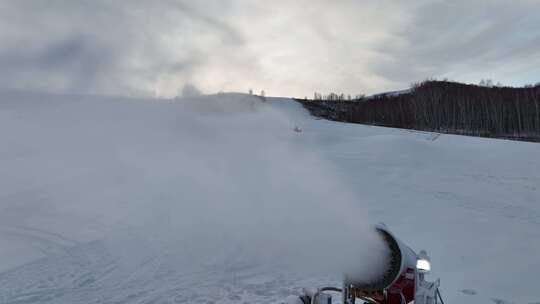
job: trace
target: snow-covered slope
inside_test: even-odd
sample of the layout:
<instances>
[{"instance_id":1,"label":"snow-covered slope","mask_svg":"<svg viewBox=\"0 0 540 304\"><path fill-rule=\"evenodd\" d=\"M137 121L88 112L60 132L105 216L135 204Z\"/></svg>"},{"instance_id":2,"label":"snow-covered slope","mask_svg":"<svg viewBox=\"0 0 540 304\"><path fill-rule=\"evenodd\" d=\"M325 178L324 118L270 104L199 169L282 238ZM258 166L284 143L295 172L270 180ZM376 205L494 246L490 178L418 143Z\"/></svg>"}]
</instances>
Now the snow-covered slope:
<instances>
[{"instance_id":1,"label":"snow-covered slope","mask_svg":"<svg viewBox=\"0 0 540 304\"><path fill-rule=\"evenodd\" d=\"M400 95L407 94L411 93L413 90L411 89L404 89L402 90L392 91L380 93L372 95L366 97L367 100L371 99L385 97L395 97Z\"/></svg>"},{"instance_id":2,"label":"snow-covered slope","mask_svg":"<svg viewBox=\"0 0 540 304\"><path fill-rule=\"evenodd\" d=\"M537 277L540 270L540 147L536 144L436 134L339 123L314 119L299 104L287 99L261 99L240 94L227 94L181 100L138 100L108 97L46 95L37 93L0 92L0 297L0 303L275 303L305 286L339 284L339 265L320 265L336 257L349 257L339 249L357 239L367 248L353 248L359 255L358 267L367 268L378 261L370 252L379 253L367 223L383 222L414 249L427 249L433 261L433 277L440 277L446 303L540 303ZM293 132L297 125L303 132Z\"/></svg>"}]
</instances>

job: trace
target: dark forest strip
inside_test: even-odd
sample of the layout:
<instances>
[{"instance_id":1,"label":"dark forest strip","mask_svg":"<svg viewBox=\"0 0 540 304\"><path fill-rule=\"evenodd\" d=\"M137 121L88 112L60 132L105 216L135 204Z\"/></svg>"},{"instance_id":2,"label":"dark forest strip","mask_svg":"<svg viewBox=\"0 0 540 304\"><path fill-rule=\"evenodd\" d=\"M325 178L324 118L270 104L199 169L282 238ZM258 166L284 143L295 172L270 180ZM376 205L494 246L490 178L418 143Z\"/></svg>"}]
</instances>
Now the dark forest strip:
<instances>
[{"instance_id":1,"label":"dark forest strip","mask_svg":"<svg viewBox=\"0 0 540 304\"><path fill-rule=\"evenodd\" d=\"M335 98L343 95L331 94L324 98L314 100L304 99L296 99L315 116L337 121L400 128L455 134L499 138L540 142L540 86L519 88L507 87L490 87L457 83L445 81L426 81L413 86L411 90L395 94L382 94L369 97L360 97L352 100L343 98Z\"/></svg>"}]
</instances>

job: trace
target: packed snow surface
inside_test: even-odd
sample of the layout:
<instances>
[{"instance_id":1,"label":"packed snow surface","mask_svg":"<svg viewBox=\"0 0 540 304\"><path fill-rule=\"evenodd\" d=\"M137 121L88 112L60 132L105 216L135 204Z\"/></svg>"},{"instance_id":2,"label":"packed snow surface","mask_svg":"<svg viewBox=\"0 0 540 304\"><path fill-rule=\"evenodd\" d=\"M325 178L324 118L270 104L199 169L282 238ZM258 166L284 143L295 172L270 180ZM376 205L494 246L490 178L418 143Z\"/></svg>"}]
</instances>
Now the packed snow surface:
<instances>
[{"instance_id":1,"label":"packed snow surface","mask_svg":"<svg viewBox=\"0 0 540 304\"><path fill-rule=\"evenodd\" d=\"M447 303L540 303L538 276L540 272L540 144L436 134L332 122L313 118L292 99L262 98L239 94L224 94L172 100L142 100L112 97L61 95L9 91L0 93L0 303L278 303L304 286L339 285L340 271L351 269L366 276L376 276L386 255L369 225L383 221L396 236L416 250L426 249L432 258L432 279L441 277L441 291Z\"/></svg>"}]
</instances>

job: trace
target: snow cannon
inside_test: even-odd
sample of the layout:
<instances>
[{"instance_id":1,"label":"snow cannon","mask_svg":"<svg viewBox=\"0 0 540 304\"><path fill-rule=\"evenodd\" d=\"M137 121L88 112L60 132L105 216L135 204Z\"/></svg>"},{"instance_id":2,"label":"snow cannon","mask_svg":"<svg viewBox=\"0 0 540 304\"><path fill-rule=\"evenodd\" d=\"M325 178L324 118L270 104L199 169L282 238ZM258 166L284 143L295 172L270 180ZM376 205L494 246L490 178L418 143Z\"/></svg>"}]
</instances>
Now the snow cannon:
<instances>
[{"instance_id":1,"label":"snow cannon","mask_svg":"<svg viewBox=\"0 0 540 304\"><path fill-rule=\"evenodd\" d=\"M342 304L355 304L358 299L360 303L383 304L405 304L413 302L417 304L438 304L437 297L443 302L438 289L441 281L429 282L425 281L424 276L431 271L431 263L427 253L423 250L418 254L399 240L383 225L378 225L375 230L388 249L389 256L385 269L381 269L379 278L374 280L366 280L345 274L342 288L326 287L315 289L303 289L303 295L293 301L289 301L286 303L303 304L329 304L333 301L329 292L340 292Z\"/></svg>"},{"instance_id":2,"label":"snow cannon","mask_svg":"<svg viewBox=\"0 0 540 304\"><path fill-rule=\"evenodd\" d=\"M421 258L409 247L396 238L383 224L376 227L376 231L379 236L384 242L390 254L387 262L386 269L381 269L381 274L380 278L374 281L365 281L360 278L353 278L347 275L344 276L343 287L343 295L345 303L354 303L355 299L361 299L369 303L394 304L409 303L415 299L415 294L417 282L419 277L430 270L430 261L426 254ZM420 265L421 269L416 266Z\"/></svg>"}]
</instances>

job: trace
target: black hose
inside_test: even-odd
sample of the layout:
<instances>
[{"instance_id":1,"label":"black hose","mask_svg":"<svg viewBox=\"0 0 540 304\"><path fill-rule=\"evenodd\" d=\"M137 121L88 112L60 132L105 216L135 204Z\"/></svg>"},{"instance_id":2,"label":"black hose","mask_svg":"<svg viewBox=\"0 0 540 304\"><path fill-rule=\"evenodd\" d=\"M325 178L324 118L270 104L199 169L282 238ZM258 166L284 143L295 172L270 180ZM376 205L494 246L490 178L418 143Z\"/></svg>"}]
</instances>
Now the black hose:
<instances>
[{"instance_id":1,"label":"black hose","mask_svg":"<svg viewBox=\"0 0 540 304\"><path fill-rule=\"evenodd\" d=\"M444 304L444 302L442 298L441 294L438 288L437 289L437 294L441 302L441 304Z\"/></svg>"}]
</instances>

